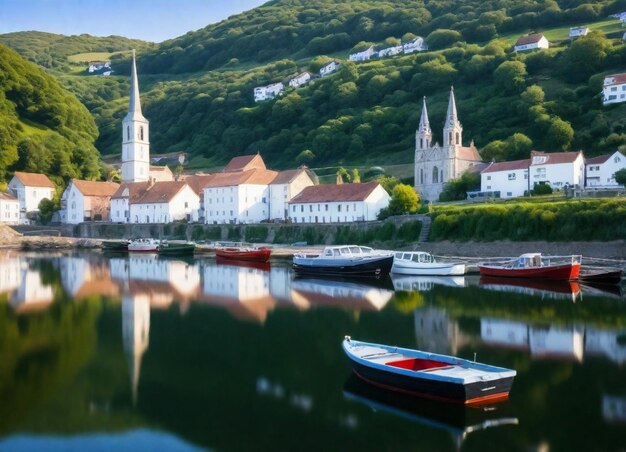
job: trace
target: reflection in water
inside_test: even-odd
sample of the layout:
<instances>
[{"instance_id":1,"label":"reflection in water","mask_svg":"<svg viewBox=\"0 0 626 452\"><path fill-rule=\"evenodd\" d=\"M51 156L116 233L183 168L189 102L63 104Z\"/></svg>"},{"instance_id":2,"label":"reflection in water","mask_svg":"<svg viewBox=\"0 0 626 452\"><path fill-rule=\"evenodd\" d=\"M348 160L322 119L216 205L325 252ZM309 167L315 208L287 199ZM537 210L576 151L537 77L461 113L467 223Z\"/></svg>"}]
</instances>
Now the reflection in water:
<instances>
[{"instance_id":1,"label":"reflection in water","mask_svg":"<svg viewBox=\"0 0 626 452\"><path fill-rule=\"evenodd\" d=\"M415 276L397 275L393 274L392 277L394 289L398 291L428 291L438 285L453 287L465 287L465 276Z\"/></svg>"},{"instance_id":2,"label":"reflection in water","mask_svg":"<svg viewBox=\"0 0 626 452\"><path fill-rule=\"evenodd\" d=\"M137 294L135 295L125 294L122 299L122 328L124 349L127 359L131 383L132 397L133 405L136 405L139 380L142 356L148 348L149 341L150 319L150 300L148 295L144 294Z\"/></svg>"},{"instance_id":3,"label":"reflection in water","mask_svg":"<svg viewBox=\"0 0 626 452\"><path fill-rule=\"evenodd\" d=\"M445 310L432 307L427 307L414 310L414 324L417 348L423 350L448 355L456 355L459 349L465 345L469 340L461 331L457 321L451 319Z\"/></svg>"},{"instance_id":4,"label":"reflection in water","mask_svg":"<svg viewBox=\"0 0 626 452\"><path fill-rule=\"evenodd\" d=\"M0 294L7 293L9 297L9 303L16 312L23 313L44 310L53 302L54 298L53 289L51 283L44 283L41 270L35 267L33 263L27 261L27 259L21 256L15 256L8 253L3 253L0 257Z\"/></svg>"},{"instance_id":5,"label":"reflection in water","mask_svg":"<svg viewBox=\"0 0 626 452\"><path fill-rule=\"evenodd\" d=\"M539 298L549 298L556 299L561 298L570 299L575 303L581 295L581 289L578 283L573 281L546 280L536 279L490 277L480 276L479 286L492 290L505 291L528 295Z\"/></svg>"},{"instance_id":6,"label":"reflection in water","mask_svg":"<svg viewBox=\"0 0 626 452\"><path fill-rule=\"evenodd\" d=\"M604 419L608 422L619 423L626 424L626 397L620 397L608 395L603 395L602 400L602 412Z\"/></svg>"}]
</instances>

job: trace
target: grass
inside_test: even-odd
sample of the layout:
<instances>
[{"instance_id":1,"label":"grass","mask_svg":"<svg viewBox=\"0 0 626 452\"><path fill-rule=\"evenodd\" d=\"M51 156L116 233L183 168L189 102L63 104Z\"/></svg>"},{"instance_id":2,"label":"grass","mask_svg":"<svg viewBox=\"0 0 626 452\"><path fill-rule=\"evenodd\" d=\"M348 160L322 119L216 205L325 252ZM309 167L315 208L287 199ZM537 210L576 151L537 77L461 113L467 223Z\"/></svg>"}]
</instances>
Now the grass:
<instances>
[{"instance_id":1,"label":"grass","mask_svg":"<svg viewBox=\"0 0 626 452\"><path fill-rule=\"evenodd\" d=\"M119 54L126 54L131 52L129 51L118 51L116 52L92 52L82 53L71 55L67 57L70 62L78 63L82 62L101 61L108 61L112 55Z\"/></svg>"},{"instance_id":2,"label":"grass","mask_svg":"<svg viewBox=\"0 0 626 452\"><path fill-rule=\"evenodd\" d=\"M624 31L618 19L611 18L595 22L590 22L545 29L537 29L536 32L543 33L550 43L552 45L567 41L569 41L569 28L577 26L586 26L591 30L598 30L608 35L614 33ZM513 46L519 37L530 33L530 31L526 33L516 32L500 36L510 45Z\"/></svg>"}]
</instances>

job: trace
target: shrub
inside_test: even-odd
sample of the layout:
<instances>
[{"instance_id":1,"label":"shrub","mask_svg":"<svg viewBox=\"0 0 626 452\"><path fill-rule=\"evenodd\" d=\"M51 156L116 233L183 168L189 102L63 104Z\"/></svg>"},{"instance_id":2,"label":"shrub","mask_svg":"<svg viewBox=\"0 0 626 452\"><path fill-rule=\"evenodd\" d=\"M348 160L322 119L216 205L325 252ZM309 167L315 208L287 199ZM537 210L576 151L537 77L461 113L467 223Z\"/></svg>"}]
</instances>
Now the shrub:
<instances>
[{"instance_id":1,"label":"shrub","mask_svg":"<svg viewBox=\"0 0 626 452\"><path fill-rule=\"evenodd\" d=\"M535 185L531 191L531 194L536 196L539 195L548 195L553 193L553 190L551 186L547 184L535 184Z\"/></svg>"}]
</instances>

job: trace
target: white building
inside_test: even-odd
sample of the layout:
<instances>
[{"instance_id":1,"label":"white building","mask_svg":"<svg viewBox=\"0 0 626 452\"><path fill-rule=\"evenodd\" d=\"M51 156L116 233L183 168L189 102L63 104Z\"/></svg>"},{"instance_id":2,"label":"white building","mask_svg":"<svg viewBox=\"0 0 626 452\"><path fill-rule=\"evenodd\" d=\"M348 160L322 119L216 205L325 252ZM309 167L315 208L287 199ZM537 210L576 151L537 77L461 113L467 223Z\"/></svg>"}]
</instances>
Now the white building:
<instances>
[{"instance_id":1,"label":"white building","mask_svg":"<svg viewBox=\"0 0 626 452\"><path fill-rule=\"evenodd\" d=\"M352 54L349 55L349 60L358 62L361 61L366 61L372 58L372 57L375 53L374 48L375 47L371 46L369 48L363 51Z\"/></svg>"},{"instance_id":2,"label":"white building","mask_svg":"<svg viewBox=\"0 0 626 452\"><path fill-rule=\"evenodd\" d=\"M531 163L529 169L530 188L532 189L535 184L548 184L554 189L561 189L565 187L583 187L584 183L584 159L582 151L574 152L565 152L547 153L536 151L531 151Z\"/></svg>"},{"instance_id":3,"label":"white building","mask_svg":"<svg viewBox=\"0 0 626 452\"><path fill-rule=\"evenodd\" d=\"M108 72L110 73L111 66L110 61L93 61L89 63L88 70L89 73L100 72L101 70L104 74L104 72Z\"/></svg>"},{"instance_id":4,"label":"white building","mask_svg":"<svg viewBox=\"0 0 626 452\"><path fill-rule=\"evenodd\" d=\"M573 39L579 37L586 36L589 32L589 28L585 26L580 26L582 27L570 27L568 35L570 39Z\"/></svg>"},{"instance_id":5,"label":"white building","mask_svg":"<svg viewBox=\"0 0 626 452\"><path fill-rule=\"evenodd\" d=\"M289 217L293 223L343 223L361 221L376 221L379 211L389 205L390 197L380 184L376 182L368 182L356 184L338 184L318 185L306 187L303 191L289 202Z\"/></svg>"},{"instance_id":6,"label":"white building","mask_svg":"<svg viewBox=\"0 0 626 452\"><path fill-rule=\"evenodd\" d=\"M119 187L119 184L112 182L103 182L72 179L62 196L61 203L62 210L65 212L64 218L64 222L70 224L77 224L86 221L109 221L110 206L111 198Z\"/></svg>"},{"instance_id":7,"label":"white building","mask_svg":"<svg viewBox=\"0 0 626 452\"><path fill-rule=\"evenodd\" d=\"M254 98L255 102L263 101L269 99L273 99L282 93L284 89L283 83L279 82L280 83L271 84L266 86L254 87Z\"/></svg>"},{"instance_id":8,"label":"white building","mask_svg":"<svg viewBox=\"0 0 626 452\"><path fill-rule=\"evenodd\" d=\"M135 203L142 197L145 192L150 186L150 182L137 182L133 183L122 183L118 188L111 198L110 221L117 223L126 223L130 222L130 204Z\"/></svg>"},{"instance_id":9,"label":"white building","mask_svg":"<svg viewBox=\"0 0 626 452\"><path fill-rule=\"evenodd\" d=\"M536 49L545 49L549 48L549 43L543 34L539 33L529 35L520 37L515 44L514 49L516 51L526 51Z\"/></svg>"},{"instance_id":10,"label":"white building","mask_svg":"<svg viewBox=\"0 0 626 452\"><path fill-rule=\"evenodd\" d=\"M134 201L130 195L130 188L129 191L129 222L134 223L168 223L181 220L192 221L197 219L193 216L199 211L199 197L189 185L183 181L167 181L163 182L151 182L148 188ZM122 192L122 196L116 199L124 199L124 192ZM115 219L121 217L117 211Z\"/></svg>"},{"instance_id":11,"label":"white building","mask_svg":"<svg viewBox=\"0 0 626 452\"><path fill-rule=\"evenodd\" d=\"M279 220L283 221L289 218L288 207L288 202L302 191L306 187L315 185L317 180L316 176L309 170L305 168L301 168L294 170L280 171L269 187L270 204L269 205L269 220Z\"/></svg>"},{"instance_id":12,"label":"white building","mask_svg":"<svg viewBox=\"0 0 626 452\"><path fill-rule=\"evenodd\" d=\"M603 85L603 105L619 103L626 101L626 73L620 73L611 75L605 77Z\"/></svg>"},{"instance_id":13,"label":"white building","mask_svg":"<svg viewBox=\"0 0 626 452\"><path fill-rule=\"evenodd\" d=\"M51 180L46 175L39 173L15 172L13 177L8 185L10 192L18 199L20 206L20 222L26 220L29 214L39 211L39 203L44 199L53 199L55 187Z\"/></svg>"},{"instance_id":14,"label":"white building","mask_svg":"<svg viewBox=\"0 0 626 452\"><path fill-rule=\"evenodd\" d=\"M529 180L528 175L529 173L530 159L505 162L492 162L481 173L481 192L499 192L501 198L522 197L529 189Z\"/></svg>"},{"instance_id":15,"label":"white building","mask_svg":"<svg viewBox=\"0 0 626 452\"><path fill-rule=\"evenodd\" d=\"M323 77L328 75L338 70L341 65L339 61L333 60L327 64L322 67L321 67L319 72L321 77Z\"/></svg>"},{"instance_id":16,"label":"white building","mask_svg":"<svg viewBox=\"0 0 626 452\"><path fill-rule=\"evenodd\" d=\"M311 77L310 73L306 72L304 72L295 76L294 78L290 79L288 83L290 87L296 88L301 86L304 85L310 81Z\"/></svg>"},{"instance_id":17,"label":"white building","mask_svg":"<svg viewBox=\"0 0 626 452\"><path fill-rule=\"evenodd\" d=\"M14 225L19 224L20 216L20 205L18 199L9 193L0 192L0 223L10 224Z\"/></svg>"},{"instance_id":18,"label":"white building","mask_svg":"<svg viewBox=\"0 0 626 452\"><path fill-rule=\"evenodd\" d=\"M615 173L620 170L626 168L626 156L618 151L611 154L603 155L587 159L585 163L585 187L620 187L615 180Z\"/></svg>"},{"instance_id":19,"label":"white building","mask_svg":"<svg viewBox=\"0 0 626 452\"><path fill-rule=\"evenodd\" d=\"M399 46L394 46L382 49L377 52L378 56L380 58L398 55L399 54L403 52L403 46L401 45L397 45Z\"/></svg>"},{"instance_id":20,"label":"white building","mask_svg":"<svg viewBox=\"0 0 626 452\"><path fill-rule=\"evenodd\" d=\"M424 51L428 49L427 45L422 37L417 36L408 42L403 45L403 53L407 54L418 51Z\"/></svg>"}]
</instances>

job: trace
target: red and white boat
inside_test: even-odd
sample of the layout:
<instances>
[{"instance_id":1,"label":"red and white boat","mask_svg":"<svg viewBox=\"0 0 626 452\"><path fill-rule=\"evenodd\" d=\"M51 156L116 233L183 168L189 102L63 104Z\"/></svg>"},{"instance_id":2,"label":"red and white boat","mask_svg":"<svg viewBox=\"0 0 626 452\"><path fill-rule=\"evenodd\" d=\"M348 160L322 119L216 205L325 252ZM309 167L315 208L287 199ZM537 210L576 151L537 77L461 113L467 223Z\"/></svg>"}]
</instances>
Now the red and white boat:
<instances>
[{"instance_id":1,"label":"red and white boat","mask_svg":"<svg viewBox=\"0 0 626 452\"><path fill-rule=\"evenodd\" d=\"M271 249L260 247L261 248L253 247L240 246L238 247L218 247L214 250L218 258L242 261L266 262L269 260L271 253Z\"/></svg>"},{"instance_id":2,"label":"red and white boat","mask_svg":"<svg viewBox=\"0 0 626 452\"><path fill-rule=\"evenodd\" d=\"M541 253L528 253L522 255L515 259L497 263L484 263L478 265L481 276L525 278L535 278L557 280L575 280L579 277L582 255L562 256L542 256Z\"/></svg>"}]
</instances>

